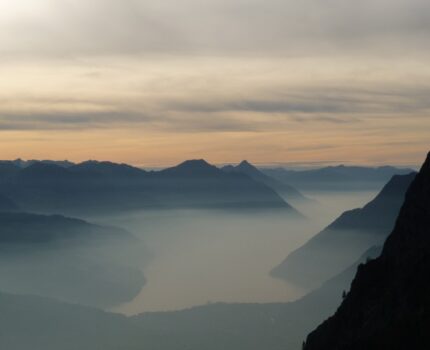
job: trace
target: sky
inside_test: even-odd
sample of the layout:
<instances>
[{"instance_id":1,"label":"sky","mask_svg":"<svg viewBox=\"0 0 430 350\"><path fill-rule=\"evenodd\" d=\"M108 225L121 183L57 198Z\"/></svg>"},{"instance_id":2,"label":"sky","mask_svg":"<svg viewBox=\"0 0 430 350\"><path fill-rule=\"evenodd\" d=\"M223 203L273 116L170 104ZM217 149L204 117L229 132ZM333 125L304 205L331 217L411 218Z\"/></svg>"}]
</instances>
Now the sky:
<instances>
[{"instance_id":1,"label":"sky","mask_svg":"<svg viewBox=\"0 0 430 350\"><path fill-rule=\"evenodd\" d=\"M166 0L17 0L13 1L0 0L0 159L68 159L75 161L90 159L120 161L142 166L164 166L177 163L185 159L204 158L216 164L235 162L246 159L258 164L370 164L419 165L430 147L430 2L426 0Z\"/></svg>"}]
</instances>

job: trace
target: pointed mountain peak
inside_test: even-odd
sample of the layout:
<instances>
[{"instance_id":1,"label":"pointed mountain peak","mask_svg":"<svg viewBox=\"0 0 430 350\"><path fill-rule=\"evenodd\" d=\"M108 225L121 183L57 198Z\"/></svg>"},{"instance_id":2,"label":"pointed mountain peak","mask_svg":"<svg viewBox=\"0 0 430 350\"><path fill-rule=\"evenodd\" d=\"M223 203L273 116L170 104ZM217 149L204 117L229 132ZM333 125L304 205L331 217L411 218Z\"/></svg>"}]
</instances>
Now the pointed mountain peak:
<instances>
[{"instance_id":1,"label":"pointed mountain peak","mask_svg":"<svg viewBox=\"0 0 430 350\"><path fill-rule=\"evenodd\" d=\"M255 166L246 160L243 160L237 167L239 170L246 171L260 172L260 170Z\"/></svg>"},{"instance_id":2,"label":"pointed mountain peak","mask_svg":"<svg viewBox=\"0 0 430 350\"><path fill-rule=\"evenodd\" d=\"M429 171L430 169L430 151L427 155L427 157L421 169L421 171Z\"/></svg>"},{"instance_id":3,"label":"pointed mountain peak","mask_svg":"<svg viewBox=\"0 0 430 350\"><path fill-rule=\"evenodd\" d=\"M243 160L239 165L239 167L250 167L255 168L255 166L251 164L251 163L246 160Z\"/></svg>"},{"instance_id":4,"label":"pointed mountain peak","mask_svg":"<svg viewBox=\"0 0 430 350\"><path fill-rule=\"evenodd\" d=\"M160 172L168 175L193 176L220 175L218 174L222 171L216 167L210 164L203 159L196 159L192 160L187 160L174 167L168 168Z\"/></svg>"},{"instance_id":5,"label":"pointed mountain peak","mask_svg":"<svg viewBox=\"0 0 430 350\"><path fill-rule=\"evenodd\" d=\"M177 167L180 167L185 168L183 167L190 168L212 168L213 166L203 159L194 159L192 160L187 160L179 164Z\"/></svg>"}]
</instances>

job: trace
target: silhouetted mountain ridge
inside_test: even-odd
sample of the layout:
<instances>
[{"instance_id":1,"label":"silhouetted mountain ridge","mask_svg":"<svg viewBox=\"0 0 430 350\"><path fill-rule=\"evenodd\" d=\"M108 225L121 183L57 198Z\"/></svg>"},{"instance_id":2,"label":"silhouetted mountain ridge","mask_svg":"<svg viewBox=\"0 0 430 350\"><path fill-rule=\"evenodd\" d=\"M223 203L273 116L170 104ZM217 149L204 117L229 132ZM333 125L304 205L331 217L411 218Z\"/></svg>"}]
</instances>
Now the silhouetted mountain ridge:
<instances>
[{"instance_id":1,"label":"silhouetted mountain ridge","mask_svg":"<svg viewBox=\"0 0 430 350\"><path fill-rule=\"evenodd\" d=\"M399 211L404 201L404 195L417 174L414 172L407 175L395 175L383 188L373 200L360 209L355 209L344 213L329 226L328 229L370 229L376 232L381 230L384 234L387 229L391 230L394 225L396 219Z\"/></svg>"},{"instance_id":2,"label":"silhouetted mountain ridge","mask_svg":"<svg viewBox=\"0 0 430 350\"><path fill-rule=\"evenodd\" d=\"M84 173L92 173L110 177L136 177L145 176L146 172L143 170L123 163L121 164L105 161L101 162L97 161L93 161L89 160L69 167L69 170L73 172Z\"/></svg>"},{"instance_id":3,"label":"silhouetted mountain ridge","mask_svg":"<svg viewBox=\"0 0 430 350\"><path fill-rule=\"evenodd\" d=\"M316 169L300 170L292 170L281 168L267 168L261 169L264 173L272 177L285 182L301 190L306 190L311 191L316 190L323 191L340 190L338 191L353 190L374 189L378 188L384 184L395 175L402 175L410 173L414 171L413 169L392 167L393 166L370 167L352 166L340 165L338 166L330 166Z\"/></svg>"},{"instance_id":4,"label":"silhouetted mountain ridge","mask_svg":"<svg viewBox=\"0 0 430 350\"><path fill-rule=\"evenodd\" d=\"M164 176L168 176L191 177L220 176L222 174L218 168L210 164L202 159L197 160L189 160L185 161L174 167L171 167L160 171L159 174Z\"/></svg>"},{"instance_id":5,"label":"silhouetted mountain ridge","mask_svg":"<svg viewBox=\"0 0 430 350\"><path fill-rule=\"evenodd\" d=\"M109 239L136 240L136 238L128 232L121 229L91 224L83 220L65 217L60 215L41 215L18 212L10 213L0 212L0 223L2 228L0 232L0 244L7 243L23 243L28 244L41 242L42 243L76 239L79 240L85 239L89 240L96 239Z\"/></svg>"},{"instance_id":6,"label":"silhouetted mountain ridge","mask_svg":"<svg viewBox=\"0 0 430 350\"><path fill-rule=\"evenodd\" d=\"M40 215L24 213L10 213L1 212L0 217L0 290L12 293L41 295L75 303L105 307L128 301L138 294L145 281L140 269L134 266L140 266L140 261L146 253L141 242L127 231L111 227L95 225L79 219L68 218L60 215Z\"/></svg>"},{"instance_id":7,"label":"silhouetted mountain ridge","mask_svg":"<svg viewBox=\"0 0 430 350\"><path fill-rule=\"evenodd\" d=\"M76 164L67 160L58 161L54 160L23 160L19 158L15 160L9 161L18 167L20 168L24 168L32 165L36 163L50 164L57 165L62 167L67 168Z\"/></svg>"},{"instance_id":8,"label":"silhouetted mountain ridge","mask_svg":"<svg viewBox=\"0 0 430 350\"><path fill-rule=\"evenodd\" d=\"M361 266L358 270L350 291L336 313L308 336L305 350L331 349L336 350L375 349L429 349L430 343L428 332L430 325L430 281L428 277L430 272L430 152L423 166L408 190L405 201L397 220L395 228L386 241L380 257Z\"/></svg>"},{"instance_id":9,"label":"silhouetted mountain ridge","mask_svg":"<svg viewBox=\"0 0 430 350\"><path fill-rule=\"evenodd\" d=\"M26 211L75 215L109 214L113 212L144 209L196 208L239 209L279 209L288 211L297 216L298 212L287 203L271 188L242 174L228 174L203 160L189 160L169 169L148 172L128 165L105 162L89 161L67 167L50 163L38 162L23 168L19 168L9 163L3 175L0 167L0 191L13 200Z\"/></svg>"},{"instance_id":10,"label":"silhouetted mountain ridge","mask_svg":"<svg viewBox=\"0 0 430 350\"><path fill-rule=\"evenodd\" d=\"M225 172L230 173L241 173L246 175L257 181L262 183L268 186L280 194L285 196L287 199L287 201L308 201L308 199L296 189L288 184L278 180L265 174L256 167L246 160L244 160L236 166L230 165L225 166L221 169Z\"/></svg>"},{"instance_id":11,"label":"silhouetted mountain ridge","mask_svg":"<svg viewBox=\"0 0 430 350\"><path fill-rule=\"evenodd\" d=\"M283 262L272 271L272 275L307 287L314 288L338 273L358 258L362 253L372 246L381 245L394 226L396 218L403 203L406 191L417 174L412 173L407 175L394 176L376 197L376 198L360 209L355 209L344 213L330 225L312 238L301 247L289 254Z\"/></svg>"}]
</instances>

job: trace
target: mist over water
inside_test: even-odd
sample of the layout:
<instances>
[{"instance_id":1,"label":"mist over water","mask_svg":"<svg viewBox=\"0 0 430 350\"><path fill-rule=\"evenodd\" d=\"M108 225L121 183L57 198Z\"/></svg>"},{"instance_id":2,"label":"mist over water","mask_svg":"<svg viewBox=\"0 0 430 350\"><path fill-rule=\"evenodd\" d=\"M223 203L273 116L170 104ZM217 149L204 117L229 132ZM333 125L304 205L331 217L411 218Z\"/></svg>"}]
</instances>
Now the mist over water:
<instances>
[{"instance_id":1,"label":"mist over water","mask_svg":"<svg viewBox=\"0 0 430 350\"><path fill-rule=\"evenodd\" d=\"M378 193L380 189L376 189L374 190L350 191L315 191L303 192L307 197L312 199L315 203L294 203L295 206L305 215L311 220L322 228L328 225L344 212L353 209L362 207L374 198Z\"/></svg>"},{"instance_id":2,"label":"mist over water","mask_svg":"<svg viewBox=\"0 0 430 350\"><path fill-rule=\"evenodd\" d=\"M144 268L147 284L135 300L115 309L126 314L133 314L145 311L161 311L182 309L197 305L220 301L231 302L260 302L290 300L299 297L304 291L296 287L274 279L269 276L270 270L285 257L286 250L298 247L312 232L310 227L306 231L295 222L290 222L290 229L285 230L284 225L288 220L279 215L262 214L256 215L212 213L199 211L162 212L142 213L132 220L130 228L135 234L139 234L155 258Z\"/></svg>"},{"instance_id":3,"label":"mist over water","mask_svg":"<svg viewBox=\"0 0 430 350\"><path fill-rule=\"evenodd\" d=\"M253 213L197 210L180 210L144 211L129 213L125 215L103 219L104 223L112 224L129 230L143 241L151 257L150 261L141 266L146 278L146 284L137 297L133 300L115 307L110 310L130 315L144 312L177 310L214 302L247 302L255 303L292 301L304 295L308 290L269 276L270 271L277 265L292 251L299 247L347 208L360 207L375 196L375 192L331 193L312 193L317 202L300 208L310 220L302 221L293 219L284 213Z\"/></svg>"}]
</instances>

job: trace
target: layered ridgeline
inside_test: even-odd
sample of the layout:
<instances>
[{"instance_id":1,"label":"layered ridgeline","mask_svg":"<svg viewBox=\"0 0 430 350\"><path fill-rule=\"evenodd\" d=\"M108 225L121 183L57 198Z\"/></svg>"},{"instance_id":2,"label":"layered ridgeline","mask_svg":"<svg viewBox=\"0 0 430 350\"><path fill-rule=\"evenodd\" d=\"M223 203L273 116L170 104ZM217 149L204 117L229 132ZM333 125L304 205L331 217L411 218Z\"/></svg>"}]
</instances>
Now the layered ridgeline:
<instances>
[{"instance_id":1,"label":"layered ridgeline","mask_svg":"<svg viewBox=\"0 0 430 350\"><path fill-rule=\"evenodd\" d=\"M22 296L0 293L0 348L11 350L76 350L92 350L96 349L111 350L125 349L184 350L262 350L299 349L306 334L333 312L342 299L342 290L347 290L356 271L358 262L311 293L296 302L288 303L253 304L211 304L176 312L147 313L130 318L85 307L62 303L51 299L29 296ZM376 257L379 253L379 249L375 248L366 253L360 260L360 262Z\"/></svg>"},{"instance_id":2,"label":"layered ridgeline","mask_svg":"<svg viewBox=\"0 0 430 350\"><path fill-rule=\"evenodd\" d=\"M66 301L103 307L113 306L132 299L144 285L145 280L138 267L145 253L139 240L124 230L90 224L85 221L58 216L48 216L20 213L8 213L2 212L0 216L0 291L21 294L31 294L52 297Z\"/></svg>"},{"instance_id":3,"label":"layered ridgeline","mask_svg":"<svg viewBox=\"0 0 430 350\"><path fill-rule=\"evenodd\" d=\"M380 189L393 175L403 175L411 173L414 170L405 168L398 168L389 166L377 167L378 168L340 165L315 169L301 170L290 170L282 168L266 169L261 169L265 174L271 177L289 184L301 190L316 191L322 191L369 190Z\"/></svg>"},{"instance_id":4,"label":"layered ridgeline","mask_svg":"<svg viewBox=\"0 0 430 350\"><path fill-rule=\"evenodd\" d=\"M380 257L359 267L350 291L335 314L308 336L305 350L329 349L338 350L370 349L430 349L430 341L428 333L430 327L430 166L430 152L425 163L406 194L406 198L393 231L386 241Z\"/></svg>"},{"instance_id":5,"label":"layered ridgeline","mask_svg":"<svg viewBox=\"0 0 430 350\"><path fill-rule=\"evenodd\" d=\"M405 194L416 173L405 175L395 175L375 198L361 209L355 209L344 213L330 225L288 256L279 266L272 270L272 275L309 288L315 288L328 279L332 277L357 260L362 253L372 246L381 245L394 226L396 218L403 202Z\"/></svg>"},{"instance_id":6,"label":"layered ridgeline","mask_svg":"<svg viewBox=\"0 0 430 350\"><path fill-rule=\"evenodd\" d=\"M235 173L227 173L209 164L203 160L193 160L165 170L149 172L124 164L90 161L79 164L64 166L64 162L34 162L23 167L11 162L2 162L0 168L0 193L10 198L26 211L36 211L48 213L69 213L82 215L103 214L118 211L136 210L146 208L156 209L177 208L210 208L281 209L297 215L299 214L287 203L270 187L243 174Z\"/></svg>"},{"instance_id":7,"label":"layered ridgeline","mask_svg":"<svg viewBox=\"0 0 430 350\"><path fill-rule=\"evenodd\" d=\"M222 170L229 173L241 173L246 175L257 181L265 184L273 189L287 199L287 201L295 202L306 201L310 200L297 190L297 189L282 181L274 178L265 174L256 167L247 161L245 160L239 164L235 166L231 165L224 166Z\"/></svg>"}]
</instances>

